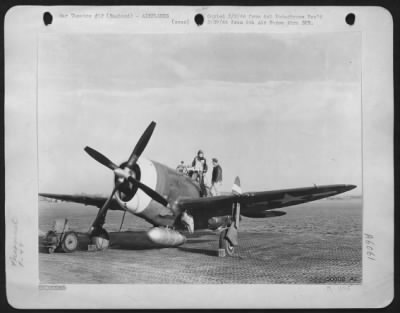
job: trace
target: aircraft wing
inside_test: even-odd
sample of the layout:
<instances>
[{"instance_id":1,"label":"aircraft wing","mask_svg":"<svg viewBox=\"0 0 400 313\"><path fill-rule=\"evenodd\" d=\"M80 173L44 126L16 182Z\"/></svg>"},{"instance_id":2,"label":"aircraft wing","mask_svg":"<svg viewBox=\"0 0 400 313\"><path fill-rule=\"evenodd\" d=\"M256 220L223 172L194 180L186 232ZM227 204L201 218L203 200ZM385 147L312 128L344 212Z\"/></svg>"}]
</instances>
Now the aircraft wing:
<instances>
[{"instance_id":1,"label":"aircraft wing","mask_svg":"<svg viewBox=\"0 0 400 313\"><path fill-rule=\"evenodd\" d=\"M320 186L301 188L277 190L272 191L250 192L246 192L239 194L234 194L211 197L183 199L178 201L177 206L183 210L188 210L194 213L198 211L211 214L215 216L231 214L232 210L232 204L237 201L241 206L241 214L245 216L253 217L262 217L257 215L264 211L295 205L333 196L350 190L357 187L353 185L327 185Z\"/></svg>"},{"instance_id":2,"label":"aircraft wing","mask_svg":"<svg viewBox=\"0 0 400 313\"><path fill-rule=\"evenodd\" d=\"M86 205L90 205L95 206L101 208L107 199L107 197L98 196L86 195L75 195L55 194L43 193L39 193L39 196L47 198L54 199L62 201L80 203ZM115 199L112 199L110 205L110 209L115 210L119 210L121 209L118 203Z\"/></svg>"}]
</instances>

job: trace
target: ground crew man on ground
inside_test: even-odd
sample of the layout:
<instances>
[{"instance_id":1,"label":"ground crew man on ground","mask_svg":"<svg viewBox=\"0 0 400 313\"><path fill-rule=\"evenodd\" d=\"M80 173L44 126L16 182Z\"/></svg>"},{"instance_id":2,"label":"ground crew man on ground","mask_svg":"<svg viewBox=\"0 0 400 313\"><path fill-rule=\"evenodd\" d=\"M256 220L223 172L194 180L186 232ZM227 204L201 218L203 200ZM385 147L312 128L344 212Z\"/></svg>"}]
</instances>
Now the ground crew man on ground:
<instances>
[{"instance_id":1,"label":"ground crew man on ground","mask_svg":"<svg viewBox=\"0 0 400 313\"><path fill-rule=\"evenodd\" d=\"M214 196L216 196L220 194L220 190L222 185L222 169L218 162L218 159L214 158L212 160L213 167L212 176L211 184L212 182L211 190L211 194Z\"/></svg>"}]
</instances>

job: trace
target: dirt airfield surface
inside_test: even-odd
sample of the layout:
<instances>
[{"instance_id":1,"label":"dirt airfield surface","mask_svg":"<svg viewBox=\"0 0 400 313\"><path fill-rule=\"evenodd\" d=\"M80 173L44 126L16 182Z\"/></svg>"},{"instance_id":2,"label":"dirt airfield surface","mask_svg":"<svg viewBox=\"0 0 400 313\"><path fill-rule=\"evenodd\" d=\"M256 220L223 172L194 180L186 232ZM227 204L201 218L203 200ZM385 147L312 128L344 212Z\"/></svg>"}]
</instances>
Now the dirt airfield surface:
<instances>
[{"instance_id":1,"label":"dirt airfield surface","mask_svg":"<svg viewBox=\"0 0 400 313\"><path fill-rule=\"evenodd\" d=\"M46 253L40 243L41 235L52 228L53 221L57 218L68 218L71 229L82 233L87 231L97 212L97 208L75 204L39 201L39 276L41 284L89 284L93 283L116 284L122 283L177 284L218 284L222 283L233 284L265 283L276 284L361 284L362 262L362 207L360 197L351 199L328 199L281 209L288 214L283 216L263 219L243 218L240 225L239 242L240 246L236 250L234 257L217 257L218 234L211 231L199 231L191 235L184 233L189 238L185 244L177 248L153 248L144 244L145 232L151 225L137 217L126 214L122 234L118 232L122 216L122 212L109 212L105 227L110 233L112 246L108 250L91 252L82 250L71 253Z\"/></svg>"}]
</instances>

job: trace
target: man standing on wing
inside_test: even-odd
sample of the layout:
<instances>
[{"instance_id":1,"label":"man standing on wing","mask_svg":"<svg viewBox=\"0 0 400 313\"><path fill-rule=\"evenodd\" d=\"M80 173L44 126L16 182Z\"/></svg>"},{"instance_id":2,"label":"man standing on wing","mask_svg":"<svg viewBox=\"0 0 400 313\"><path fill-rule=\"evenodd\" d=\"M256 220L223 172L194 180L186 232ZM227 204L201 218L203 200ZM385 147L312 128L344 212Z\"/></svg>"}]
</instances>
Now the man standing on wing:
<instances>
[{"instance_id":1,"label":"man standing on wing","mask_svg":"<svg viewBox=\"0 0 400 313\"><path fill-rule=\"evenodd\" d=\"M214 158L212 160L213 167L212 176L212 180L211 193L213 196L217 196L220 194L220 190L222 185L222 169L218 162L218 159Z\"/></svg>"},{"instance_id":2,"label":"man standing on wing","mask_svg":"<svg viewBox=\"0 0 400 313\"><path fill-rule=\"evenodd\" d=\"M192 163L193 171L192 178L194 181L198 181L201 185L203 182L203 176L207 171L208 168L204 154L202 150L199 150L196 157L194 159Z\"/></svg>"},{"instance_id":3,"label":"man standing on wing","mask_svg":"<svg viewBox=\"0 0 400 313\"><path fill-rule=\"evenodd\" d=\"M187 169L186 168L184 164L184 161L181 161L180 165L179 163L176 169L177 172L181 174L186 174Z\"/></svg>"}]
</instances>

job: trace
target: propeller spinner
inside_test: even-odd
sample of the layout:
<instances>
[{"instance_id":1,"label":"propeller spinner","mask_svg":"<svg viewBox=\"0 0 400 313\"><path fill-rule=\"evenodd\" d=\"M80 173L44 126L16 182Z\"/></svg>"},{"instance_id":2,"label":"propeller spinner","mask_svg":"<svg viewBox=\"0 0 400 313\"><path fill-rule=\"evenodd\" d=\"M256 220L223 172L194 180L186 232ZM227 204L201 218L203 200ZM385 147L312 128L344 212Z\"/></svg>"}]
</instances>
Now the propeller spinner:
<instances>
[{"instance_id":1,"label":"propeller spinner","mask_svg":"<svg viewBox=\"0 0 400 313\"><path fill-rule=\"evenodd\" d=\"M101 153L89 147L85 147L84 150L94 159L103 165L112 170L117 178L116 183L110 195L107 200L99 211L89 230L90 234L94 230L102 226L111 201L114 195L119 189L120 186L124 184L127 180L135 190L140 189L154 200L165 206L169 205L166 199L156 191L142 183L133 176L133 171L137 161L146 147L151 137L156 125L156 124L153 120L146 129L135 146L124 168L118 166Z\"/></svg>"}]
</instances>

